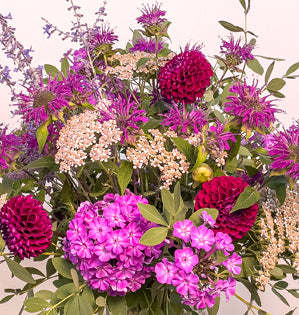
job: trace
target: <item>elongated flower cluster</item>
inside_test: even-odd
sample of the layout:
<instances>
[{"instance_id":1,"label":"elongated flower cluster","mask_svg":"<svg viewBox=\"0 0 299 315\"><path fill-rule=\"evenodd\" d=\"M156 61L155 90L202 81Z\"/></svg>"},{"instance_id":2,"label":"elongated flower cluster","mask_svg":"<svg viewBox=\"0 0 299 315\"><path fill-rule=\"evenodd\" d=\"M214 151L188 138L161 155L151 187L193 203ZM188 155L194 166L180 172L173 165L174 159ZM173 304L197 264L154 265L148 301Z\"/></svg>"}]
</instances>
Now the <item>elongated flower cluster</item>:
<instances>
[{"instance_id":1,"label":"elongated flower cluster","mask_svg":"<svg viewBox=\"0 0 299 315\"><path fill-rule=\"evenodd\" d=\"M164 188L168 189L175 179L181 178L182 174L187 172L189 167L189 162L186 161L186 157L176 148L171 151L166 150L165 146L167 139L170 135L168 134L162 135L159 130L153 129L148 132L153 136L153 140L149 140L144 136L140 136L134 148L129 148L126 154L129 161L133 162L134 167L135 169L143 167L149 165L153 167L157 167L161 173L160 177L161 179L161 185L160 189ZM173 131L171 137L176 135Z\"/></svg>"},{"instance_id":2,"label":"elongated flower cluster","mask_svg":"<svg viewBox=\"0 0 299 315\"><path fill-rule=\"evenodd\" d=\"M212 228L215 232L219 231L228 234L233 240L242 238L252 227L256 218L258 210L258 204L256 203L250 207L245 209L241 209L232 213L230 213L240 195L248 184L244 182L241 178L237 178L232 176L221 176L214 178L210 181L203 183L202 188L196 196L195 199L195 210L198 210L202 208L216 208L219 212L216 222L216 225Z\"/></svg>"},{"instance_id":3,"label":"elongated flower cluster","mask_svg":"<svg viewBox=\"0 0 299 315\"><path fill-rule=\"evenodd\" d=\"M18 256L22 259L26 258L35 257L44 252L51 243L52 231L52 223L47 213L43 208L40 201L33 199L32 194L27 196L19 196L13 197L2 206L0 210L0 230L4 240L8 248L14 255Z\"/></svg>"},{"instance_id":4,"label":"elongated flower cluster","mask_svg":"<svg viewBox=\"0 0 299 315\"><path fill-rule=\"evenodd\" d=\"M78 209L74 219L70 222L64 243L65 258L69 259L81 273L83 277L91 288L96 289L100 292L107 291L109 295L124 295L130 291L136 292L151 274L153 268L149 266L152 261L160 256L164 243L151 247L139 244L139 241L144 232L155 225L142 217L137 206L138 202L146 204L147 200L140 196L128 192L123 196L109 194L105 195L103 200L93 204L89 202L82 203Z\"/></svg>"},{"instance_id":5,"label":"elongated flower cluster","mask_svg":"<svg viewBox=\"0 0 299 315\"><path fill-rule=\"evenodd\" d=\"M204 224L197 227L194 226L193 222L189 220L179 221L174 224L174 228L173 235L182 241L182 248L174 251L174 261L164 258L155 267L156 278L158 282L166 284L171 284L176 287L176 291L181 295L184 304L190 305L196 307L197 309L201 308L212 307L215 303L215 298L224 292L228 301L235 291L236 281L233 277L234 274L239 274L241 270L242 258L234 252L231 256L230 252L234 250L234 246L229 235L219 232L215 233L205 225L214 225L215 221L204 211L202 217L204 220ZM221 279L217 281L212 274L217 273L218 269L223 266L232 274L225 280ZM217 261L213 254L220 250L227 258L221 263Z\"/></svg>"},{"instance_id":6,"label":"elongated flower cluster","mask_svg":"<svg viewBox=\"0 0 299 315\"><path fill-rule=\"evenodd\" d=\"M98 111L85 110L82 114L72 117L61 130L59 139L56 144L58 149L55 159L56 163L60 164L60 171L68 171L73 167L77 167L83 165L88 157L93 161L107 161L112 154L110 146L120 141L122 133L120 129L116 126L116 122L112 120L105 121L102 123L98 121L100 115ZM105 108L109 102L102 100L102 106Z\"/></svg>"}]
</instances>

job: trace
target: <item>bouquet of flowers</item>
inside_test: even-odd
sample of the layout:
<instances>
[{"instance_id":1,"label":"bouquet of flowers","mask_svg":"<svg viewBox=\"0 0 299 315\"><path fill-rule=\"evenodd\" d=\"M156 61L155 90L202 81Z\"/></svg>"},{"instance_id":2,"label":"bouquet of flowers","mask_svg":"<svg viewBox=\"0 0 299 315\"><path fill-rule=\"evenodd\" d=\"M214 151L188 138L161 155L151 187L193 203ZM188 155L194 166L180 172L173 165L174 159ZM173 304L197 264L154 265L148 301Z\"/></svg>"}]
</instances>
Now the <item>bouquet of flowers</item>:
<instances>
[{"instance_id":1,"label":"bouquet of flowers","mask_svg":"<svg viewBox=\"0 0 299 315\"><path fill-rule=\"evenodd\" d=\"M288 79L295 78L299 63L292 65L281 78L271 78L276 59L264 57L273 61L265 72L265 84L261 85L258 79L252 80L246 75L249 70L262 77L264 69L254 54L256 35L247 29L225 21L219 23L230 32L216 55L207 59L201 46L188 44L175 54L168 45L170 24L160 4L144 5L137 20L141 28L133 31L133 37L124 49L117 48L117 36L108 24L103 23L106 2L98 12L96 22L91 26L83 22L79 7L70 0L70 8L76 19L70 32L62 31L45 19L44 31L49 37L54 33L78 43L78 48L65 53L58 67L47 64L42 67L33 67L30 49L26 49L16 39L13 28L9 24L11 16L0 15L0 37L4 52L13 62L16 71L24 74L22 82L13 81L9 67L0 65L0 82L8 85L11 89L15 115L21 119L20 128L9 132L7 126L0 126L0 195L0 255L13 275L26 283L22 289L6 289L7 295L0 303L4 303L19 294L24 297L24 310L41 315L70 314L74 315L111 314L198 314L199 310L207 309L209 315L217 314L221 297L229 301L233 295L248 305L246 314L268 314L262 307L259 294L268 285L277 297L287 304L282 289L298 298L298 290L288 288L287 275L299 279L299 185L299 128L298 121L288 128L280 128L275 115L282 111L275 105L277 98L285 97L280 91ZM31 258L32 262L45 261L45 273L34 267L21 266L24 258ZM245 286L252 296L247 302L236 293L237 282ZM246 17L250 9L250 1L239 0ZM46 282L52 282L54 290L39 289Z\"/></svg>"}]
</instances>

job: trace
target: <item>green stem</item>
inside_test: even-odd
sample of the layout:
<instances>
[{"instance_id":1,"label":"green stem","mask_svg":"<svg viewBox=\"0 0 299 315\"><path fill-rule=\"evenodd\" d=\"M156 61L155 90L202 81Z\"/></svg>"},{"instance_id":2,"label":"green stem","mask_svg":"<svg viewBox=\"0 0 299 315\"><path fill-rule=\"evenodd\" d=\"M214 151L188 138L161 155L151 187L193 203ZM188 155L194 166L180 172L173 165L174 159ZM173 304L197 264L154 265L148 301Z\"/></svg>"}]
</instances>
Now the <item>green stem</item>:
<instances>
[{"instance_id":1,"label":"green stem","mask_svg":"<svg viewBox=\"0 0 299 315\"><path fill-rule=\"evenodd\" d=\"M259 309L261 308L255 306L248 302L238 295L239 294L234 293L234 296L244 303L249 307L247 308L254 308L255 310L262 311L262 309ZM271 315L270 313L266 312L265 311L266 315Z\"/></svg>"}]
</instances>

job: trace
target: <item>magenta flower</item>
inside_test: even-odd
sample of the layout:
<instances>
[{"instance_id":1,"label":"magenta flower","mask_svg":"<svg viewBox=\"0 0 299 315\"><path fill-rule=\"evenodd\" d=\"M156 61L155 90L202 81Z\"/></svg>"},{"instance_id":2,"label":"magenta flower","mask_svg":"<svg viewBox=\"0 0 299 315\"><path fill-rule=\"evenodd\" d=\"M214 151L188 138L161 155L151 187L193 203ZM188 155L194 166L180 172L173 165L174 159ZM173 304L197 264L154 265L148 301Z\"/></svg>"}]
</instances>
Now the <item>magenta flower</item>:
<instances>
[{"instance_id":1,"label":"magenta flower","mask_svg":"<svg viewBox=\"0 0 299 315\"><path fill-rule=\"evenodd\" d=\"M141 37L137 37L132 43L133 47L131 47L129 51L132 52L138 51L142 51L150 53L155 53L156 51L156 42L154 39L150 38ZM162 50L163 46L163 42L159 40L158 43L158 52L160 52Z\"/></svg>"},{"instance_id":2,"label":"magenta flower","mask_svg":"<svg viewBox=\"0 0 299 315\"><path fill-rule=\"evenodd\" d=\"M101 28L96 29L90 40L89 44L90 44L92 50L97 48L101 48L102 45L113 45L115 41L119 40L118 39L118 36L114 34L114 31L106 24L102 24Z\"/></svg>"},{"instance_id":3,"label":"magenta flower","mask_svg":"<svg viewBox=\"0 0 299 315\"><path fill-rule=\"evenodd\" d=\"M157 281L161 283L171 284L173 280L177 273L178 269L175 265L174 263L170 262L165 258L164 259L163 257L162 262L157 263L155 266L155 270Z\"/></svg>"},{"instance_id":4,"label":"magenta flower","mask_svg":"<svg viewBox=\"0 0 299 315\"><path fill-rule=\"evenodd\" d=\"M240 82L237 82L231 87L229 91L235 93L236 95L227 97L230 101L225 104L225 111L230 114L235 116L234 121L238 124L242 125L246 130L250 131L255 128L263 130L267 129L276 121L275 114L283 111L280 110L273 107L276 105L273 105L271 100L266 99L270 96L261 97L262 89L257 88L257 81L251 85L247 85L246 81L244 79L244 83Z\"/></svg>"},{"instance_id":5,"label":"magenta flower","mask_svg":"<svg viewBox=\"0 0 299 315\"><path fill-rule=\"evenodd\" d=\"M298 123L291 126L288 130L284 130L277 133L273 135L269 138L268 151L269 155L274 159L273 163L271 164L271 168L276 169L286 169L286 174L293 178L293 180L297 180L299 177L299 125Z\"/></svg>"},{"instance_id":6,"label":"magenta flower","mask_svg":"<svg viewBox=\"0 0 299 315\"><path fill-rule=\"evenodd\" d=\"M110 233L112 230L112 228L108 225L108 221L109 222L107 218L100 218L98 217L90 222L89 227L89 232L88 234L89 238L97 240L100 243L104 242L106 239L106 235ZM68 229L67 233L69 231ZM80 233L82 233L81 230Z\"/></svg>"},{"instance_id":7,"label":"magenta flower","mask_svg":"<svg viewBox=\"0 0 299 315\"><path fill-rule=\"evenodd\" d=\"M192 242L191 245L199 249L204 249L205 251L209 251L214 243L215 239L214 236L214 232L203 225L202 225L193 230L191 237Z\"/></svg>"},{"instance_id":8,"label":"magenta flower","mask_svg":"<svg viewBox=\"0 0 299 315\"><path fill-rule=\"evenodd\" d=\"M179 271L175 278L173 279L172 284L177 287L176 288L177 292L181 295L186 297L189 293L191 295L197 293L199 290L198 285L199 277L191 273L186 273L183 271Z\"/></svg>"},{"instance_id":9,"label":"magenta flower","mask_svg":"<svg viewBox=\"0 0 299 315\"><path fill-rule=\"evenodd\" d=\"M234 67L241 64L244 60L247 63L249 59L254 59L253 55L251 53L252 49L253 51L254 46L250 44L245 44L242 46L240 45L241 39L240 37L235 43L235 38L231 35L229 38L229 42L222 39L222 44L220 48L220 52L224 54L227 62L229 66L230 64L233 68Z\"/></svg>"},{"instance_id":10,"label":"magenta flower","mask_svg":"<svg viewBox=\"0 0 299 315\"><path fill-rule=\"evenodd\" d=\"M143 27L160 26L164 21L165 23L166 19L162 17L166 15L166 11L160 10L161 4L154 4L150 7L149 5L145 6L144 4L142 9L140 9L140 10L142 14L141 16L137 18L137 22L143 26Z\"/></svg>"},{"instance_id":11,"label":"magenta flower","mask_svg":"<svg viewBox=\"0 0 299 315\"><path fill-rule=\"evenodd\" d=\"M216 222L207 212L207 211L204 210L203 212L202 210L201 217L203 219L204 223L210 224L208 225L211 227L213 227L214 226Z\"/></svg>"},{"instance_id":12,"label":"magenta flower","mask_svg":"<svg viewBox=\"0 0 299 315\"><path fill-rule=\"evenodd\" d=\"M234 252L232 256L230 256L227 260L223 262L223 264L228 270L234 274L239 274L241 272L241 268L242 267L238 266L242 264L242 258Z\"/></svg>"},{"instance_id":13,"label":"magenta flower","mask_svg":"<svg viewBox=\"0 0 299 315\"><path fill-rule=\"evenodd\" d=\"M135 143L136 137L140 131L140 125L147 122L148 118L144 115L146 114L145 110L138 110L139 105L135 101L130 98L126 100L125 98L120 97L114 100L113 99L111 106L106 110L101 110L101 116L102 114L101 122L108 120L115 120L118 128L124 133L121 138L121 142L123 145L125 141L130 144Z\"/></svg>"},{"instance_id":14,"label":"magenta flower","mask_svg":"<svg viewBox=\"0 0 299 315\"><path fill-rule=\"evenodd\" d=\"M185 241L183 242L189 242L191 238L191 234L192 232L195 228L193 222L187 219L183 220L185 221L177 221L173 226L174 230L173 232L173 236L177 237L183 240Z\"/></svg>"},{"instance_id":15,"label":"magenta flower","mask_svg":"<svg viewBox=\"0 0 299 315\"><path fill-rule=\"evenodd\" d=\"M51 245L52 231L52 223L46 211L44 210L40 201L33 199L33 195L28 195L26 196L19 196L13 197L3 205L0 211L0 230L3 238L8 248L14 255L18 256L22 259L26 258L35 257L46 251L47 247Z\"/></svg>"},{"instance_id":16,"label":"magenta flower","mask_svg":"<svg viewBox=\"0 0 299 315\"><path fill-rule=\"evenodd\" d=\"M53 78L49 76L47 84L45 86L42 80L40 80L40 87L36 88L33 84L31 87L26 88L28 93L28 94L19 93L17 96L19 103L15 104L20 108L17 110L17 114L20 114L26 123L34 121L37 126L39 126L44 122L48 120L52 116L59 117L59 113L61 113L64 109L69 107L69 102L72 98L72 93L70 88L66 84L66 78L58 82L57 77Z\"/></svg>"},{"instance_id":17,"label":"magenta flower","mask_svg":"<svg viewBox=\"0 0 299 315\"><path fill-rule=\"evenodd\" d=\"M193 108L189 113L184 105L182 109L179 109L177 105L174 104L172 107L169 107L169 111L163 115L164 119L162 122L163 125L171 127L169 129L176 131L179 135L182 134L186 135L195 133L196 134L202 131L202 129L207 123L207 115L203 109L197 109Z\"/></svg>"},{"instance_id":18,"label":"magenta flower","mask_svg":"<svg viewBox=\"0 0 299 315\"><path fill-rule=\"evenodd\" d=\"M193 250L189 247L187 247L183 249L177 249L175 252L175 264L180 268L186 272L188 273L192 271L193 267L198 263L198 256L194 254Z\"/></svg>"},{"instance_id":19,"label":"magenta flower","mask_svg":"<svg viewBox=\"0 0 299 315\"><path fill-rule=\"evenodd\" d=\"M227 234L221 232L217 232L215 238L215 249L223 251L226 256L230 255L229 250L230 252L234 250L234 245L232 244L232 240L230 236Z\"/></svg>"},{"instance_id":20,"label":"magenta flower","mask_svg":"<svg viewBox=\"0 0 299 315\"><path fill-rule=\"evenodd\" d=\"M105 248L109 251L112 251L113 253L118 255L119 254L123 252L124 248L126 248L129 244L129 243L124 232L121 230L117 230L110 233L107 236L106 244Z\"/></svg>"},{"instance_id":21,"label":"magenta flower","mask_svg":"<svg viewBox=\"0 0 299 315\"><path fill-rule=\"evenodd\" d=\"M233 296L236 290L236 281L234 278L230 277L229 276L228 280L223 280L219 279L217 283L215 288L218 293L219 291L218 295L220 296L220 292L224 292L226 296L226 301L229 301L231 296Z\"/></svg>"}]
</instances>

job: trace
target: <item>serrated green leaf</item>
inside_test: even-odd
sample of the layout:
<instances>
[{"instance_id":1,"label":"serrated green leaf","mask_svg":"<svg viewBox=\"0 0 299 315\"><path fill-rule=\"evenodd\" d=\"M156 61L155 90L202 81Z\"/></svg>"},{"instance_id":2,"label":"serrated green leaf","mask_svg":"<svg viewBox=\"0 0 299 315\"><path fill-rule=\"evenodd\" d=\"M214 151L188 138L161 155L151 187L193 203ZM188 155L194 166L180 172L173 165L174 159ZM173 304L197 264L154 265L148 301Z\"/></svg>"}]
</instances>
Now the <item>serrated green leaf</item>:
<instances>
[{"instance_id":1,"label":"serrated green leaf","mask_svg":"<svg viewBox=\"0 0 299 315\"><path fill-rule=\"evenodd\" d=\"M57 80L60 81L62 80L62 77L59 70L54 66L49 64L45 64L44 67L45 72L53 78L55 78L57 75Z\"/></svg>"},{"instance_id":2,"label":"serrated green leaf","mask_svg":"<svg viewBox=\"0 0 299 315\"><path fill-rule=\"evenodd\" d=\"M274 67L275 61L273 61L269 66L267 69L265 76L265 83L267 84L272 73Z\"/></svg>"},{"instance_id":3,"label":"serrated green leaf","mask_svg":"<svg viewBox=\"0 0 299 315\"><path fill-rule=\"evenodd\" d=\"M288 306L290 306L288 302L285 297L281 294L273 287L272 286L272 291L282 302Z\"/></svg>"},{"instance_id":4,"label":"serrated green leaf","mask_svg":"<svg viewBox=\"0 0 299 315\"><path fill-rule=\"evenodd\" d=\"M163 206L168 212L169 213L173 215L175 214L175 210L174 199L169 190L163 188L161 192L161 197L163 205Z\"/></svg>"},{"instance_id":5,"label":"serrated green leaf","mask_svg":"<svg viewBox=\"0 0 299 315\"><path fill-rule=\"evenodd\" d=\"M133 163L128 161L123 161L118 172L118 177L117 175L119 185L121 190L121 194L123 194L129 183L131 179L133 171Z\"/></svg>"},{"instance_id":6,"label":"serrated green leaf","mask_svg":"<svg viewBox=\"0 0 299 315\"><path fill-rule=\"evenodd\" d=\"M243 28L238 26L236 26L229 22L221 20L221 21L218 22L225 28L230 31L235 32L245 32Z\"/></svg>"},{"instance_id":7,"label":"serrated green leaf","mask_svg":"<svg viewBox=\"0 0 299 315\"><path fill-rule=\"evenodd\" d=\"M285 75L287 76L296 71L299 67L299 62L296 63L291 66L290 66Z\"/></svg>"},{"instance_id":8,"label":"serrated green leaf","mask_svg":"<svg viewBox=\"0 0 299 315\"><path fill-rule=\"evenodd\" d=\"M31 274L23 267L18 263L5 256L5 260L12 274L18 278L23 281L31 284L35 284L36 282L33 278Z\"/></svg>"},{"instance_id":9,"label":"serrated green leaf","mask_svg":"<svg viewBox=\"0 0 299 315\"><path fill-rule=\"evenodd\" d=\"M143 235L140 240L140 244L142 244L148 246L154 246L159 244L163 242L167 236L168 232L168 228L166 227L155 227L146 231Z\"/></svg>"},{"instance_id":10,"label":"serrated green leaf","mask_svg":"<svg viewBox=\"0 0 299 315\"><path fill-rule=\"evenodd\" d=\"M260 75L262 75L264 71L263 67L261 65L257 59L249 59L247 64L250 69L256 73Z\"/></svg>"},{"instance_id":11,"label":"serrated green leaf","mask_svg":"<svg viewBox=\"0 0 299 315\"><path fill-rule=\"evenodd\" d=\"M32 163L28 164L22 168L25 169L34 169L43 168L47 168L52 171L58 171L59 167L55 162L55 159L51 156L45 156L41 158L32 162Z\"/></svg>"},{"instance_id":12,"label":"serrated green leaf","mask_svg":"<svg viewBox=\"0 0 299 315\"><path fill-rule=\"evenodd\" d=\"M151 129L154 129L161 125L161 120L150 118L148 121L143 127L144 132L148 133L146 132Z\"/></svg>"},{"instance_id":13,"label":"serrated green leaf","mask_svg":"<svg viewBox=\"0 0 299 315\"><path fill-rule=\"evenodd\" d=\"M271 80L267 86L267 89L270 91L277 91L284 87L285 83L286 84L285 80L279 78L275 78Z\"/></svg>"},{"instance_id":14,"label":"serrated green leaf","mask_svg":"<svg viewBox=\"0 0 299 315\"><path fill-rule=\"evenodd\" d=\"M148 62L150 59L151 58L144 57L142 58L140 58L137 63L136 67L137 69L141 66Z\"/></svg>"},{"instance_id":15,"label":"serrated green leaf","mask_svg":"<svg viewBox=\"0 0 299 315\"><path fill-rule=\"evenodd\" d=\"M194 147L187 141L181 138L175 137L170 139L174 140L173 141L175 145L178 149L178 150L184 154L189 162L192 162L194 158Z\"/></svg>"},{"instance_id":16,"label":"serrated green leaf","mask_svg":"<svg viewBox=\"0 0 299 315\"><path fill-rule=\"evenodd\" d=\"M47 121L39 127L36 132L36 136L39 148L39 152L41 153L44 146L47 140L49 134L48 130L48 126L50 123L50 121Z\"/></svg>"},{"instance_id":17,"label":"serrated green leaf","mask_svg":"<svg viewBox=\"0 0 299 315\"><path fill-rule=\"evenodd\" d=\"M56 257L52 258L52 263L54 267L58 272L60 274L64 277L68 279L72 279L71 272L70 270L75 267L70 262L60 257Z\"/></svg>"},{"instance_id":18,"label":"serrated green leaf","mask_svg":"<svg viewBox=\"0 0 299 315\"><path fill-rule=\"evenodd\" d=\"M162 216L160 212L153 206L148 204L138 203L138 207L140 212L142 216L148 220L148 221L156 223L161 225L168 226L168 224Z\"/></svg>"},{"instance_id":19,"label":"serrated green leaf","mask_svg":"<svg viewBox=\"0 0 299 315\"><path fill-rule=\"evenodd\" d=\"M244 146L240 146L239 149L239 150L238 154L244 156L252 156L251 152L245 147Z\"/></svg>"},{"instance_id":20,"label":"serrated green leaf","mask_svg":"<svg viewBox=\"0 0 299 315\"><path fill-rule=\"evenodd\" d=\"M247 186L244 190L239 196L234 207L233 208L230 212L231 213L241 209L246 209L250 207L254 204L259 200L260 196L259 192L254 189L253 187Z\"/></svg>"},{"instance_id":21,"label":"serrated green leaf","mask_svg":"<svg viewBox=\"0 0 299 315\"><path fill-rule=\"evenodd\" d=\"M66 57L64 58L63 59L61 63L61 70L65 78L67 78L68 70L70 66L67 58Z\"/></svg>"},{"instance_id":22,"label":"serrated green leaf","mask_svg":"<svg viewBox=\"0 0 299 315\"><path fill-rule=\"evenodd\" d=\"M126 301L124 296L108 296L107 299L107 304L111 313L114 315L127 315L127 306Z\"/></svg>"},{"instance_id":23,"label":"serrated green leaf","mask_svg":"<svg viewBox=\"0 0 299 315\"><path fill-rule=\"evenodd\" d=\"M46 301L41 298L37 297L30 297L23 302L26 311L32 313L44 310L46 308L50 307L51 305L50 303Z\"/></svg>"}]
</instances>

